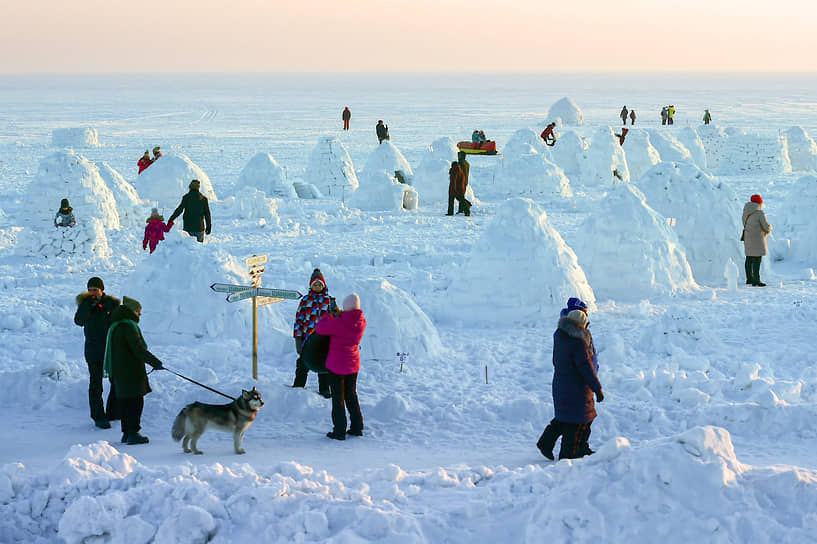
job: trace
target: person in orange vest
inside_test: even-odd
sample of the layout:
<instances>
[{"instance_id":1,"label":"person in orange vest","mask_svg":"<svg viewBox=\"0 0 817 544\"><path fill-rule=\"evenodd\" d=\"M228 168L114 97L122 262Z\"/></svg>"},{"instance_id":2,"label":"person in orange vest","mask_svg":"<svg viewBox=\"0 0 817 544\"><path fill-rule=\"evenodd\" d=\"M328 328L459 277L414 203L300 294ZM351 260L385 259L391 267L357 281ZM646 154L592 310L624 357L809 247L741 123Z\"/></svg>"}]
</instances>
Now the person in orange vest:
<instances>
[{"instance_id":1,"label":"person in orange vest","mask_svg":"<svg viewBox=\"0 0 817 544\"><path fill-rule=\"evenodd\" d=\"M152 160L150 156L150 151L146 150L142 158L138 162L138 174L140 174L152 164Z\"/></svg>"},{"instance_id":2,"label":"person in orange vest","mask_svg":"<svg viewBox=\"0 0 817 544\"><path fill-rule=\"evenodd\" d=\"M343 126L343 130L349 130L350 126L351 112L348 106L346 107L345 107L342 113Z\"/></svg>"},{"instance_id":3,"label":"person in orange vest","mask_svg":"<svg viewBox=\"0 0 817 544\"><path fill-rule=\"evenodd\" d=\"M551 123L547 125L543 131L540 136L544 141L546 145L551 146L555 146L556 138L554 134L555 122L551 122Z\"/></svg>"}]
</instances>

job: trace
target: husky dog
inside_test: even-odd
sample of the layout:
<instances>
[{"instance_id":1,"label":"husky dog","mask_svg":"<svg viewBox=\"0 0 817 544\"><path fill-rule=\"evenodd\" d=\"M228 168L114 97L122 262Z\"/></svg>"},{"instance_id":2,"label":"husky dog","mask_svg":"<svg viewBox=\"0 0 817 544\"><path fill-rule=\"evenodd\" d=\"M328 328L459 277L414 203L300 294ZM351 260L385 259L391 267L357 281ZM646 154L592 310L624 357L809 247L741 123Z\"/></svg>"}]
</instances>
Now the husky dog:
<instances>
[{"instance_id":1,"label":"husky dog","mask_svg":"<svg viewBox=\"0 0 817 544\"><path fill-rule=\"evenodd\" d=\"M255 387L250 391L242 390L242 395L232 402L224 405L214 405L195 402L184 407L175 419L172 428L172 438L177 442L183 439L183 448L185 453L203 454L197 447L197 441L208 428L233 433L235 454L244 454L245 450L241 448L243 436L254 420L260 407L265 404Z\"/></svg>"}]
</instances>

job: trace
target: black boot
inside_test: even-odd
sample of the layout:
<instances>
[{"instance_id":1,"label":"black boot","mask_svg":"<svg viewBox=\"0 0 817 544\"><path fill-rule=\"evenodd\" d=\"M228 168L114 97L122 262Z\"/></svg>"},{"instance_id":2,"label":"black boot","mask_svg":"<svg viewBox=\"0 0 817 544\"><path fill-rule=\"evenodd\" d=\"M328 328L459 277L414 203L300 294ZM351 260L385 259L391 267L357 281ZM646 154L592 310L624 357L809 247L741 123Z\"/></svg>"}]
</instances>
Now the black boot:
<instances>
[{"instance_id":1,"label":"black boot","mask_svg":"<svg viewBox=\"0 0 817 544\"><path fill-rule=\"evenodd\" d=\"M138 431L134 433L129 433L127 437L127 445L133 445L144 444L149 443L149 438L145 436L140 434Z\"/></svg>"}]
</instances>

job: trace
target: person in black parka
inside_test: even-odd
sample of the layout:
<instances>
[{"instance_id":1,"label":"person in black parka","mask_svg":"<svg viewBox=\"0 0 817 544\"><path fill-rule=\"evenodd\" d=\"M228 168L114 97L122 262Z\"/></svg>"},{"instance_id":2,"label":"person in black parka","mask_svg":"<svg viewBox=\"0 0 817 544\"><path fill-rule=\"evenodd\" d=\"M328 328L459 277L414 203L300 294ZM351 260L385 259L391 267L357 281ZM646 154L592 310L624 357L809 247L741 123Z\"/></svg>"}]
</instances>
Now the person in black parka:
<instances>
[{"instance_id":1,"label":"person in black parka","mask_svg":"<svg viewBox=\"0 0 817 544\"><path fill-rule=\"evenodd\" d=\"M169 219L169 222L173 222L176 218L184 212L183 219L183 230L192 236L196 237L198 242L203 242L205 234L210 235L211 231L211 218L208 200L205 196L200 193L200 180L193 179L189 185L189 192L182 198L181 202Z\"/></svg>"},{"instance_id":2,"label":"person in black parka","mask_svg":"<svg viewBox=\"0 0 817 544\"><path fill-rule=\"evenodd\" d=\"M74 318L75 324L83 327L85 339L84 353L89 372L89 385L88 394L91 417L97 427L106 429L111 427L109 421L119 419L119 411L113 381L111 385L106 406L103 405L103 365L105 352L107 332L111 323L111 314L120 306L120 302L117 298L104 294L104 282L98 277L91 277L87 283L87 291L77 296L76 301L78 306Z\"/></svg>"},{"instance_id":3,"label":"person in black parka","mask_svg":"<svg viewBox=\"0 0 817 544\"><path fill-rule=\"evenodd\" d=\"M379 120L376 126L376 134L378 139L380 145L384 140L390 140L388 125L385 125L383 121Z\"/></svg>"},{"instance_id":4,"label":"person in black parka","mask_svg":"<svg viewBox=\"0 0 817 544\"><path fill-rule=\"evenodd\" d=\"M559 459L570 459L582 457L593 453L588 444L591 425L596 416L594 397L600 403L604 398L601 383L598 379L592 337L587 327L587 310L574 309L561 317L554 337L553 354L554 373L552 387L555 417L545 429L537 442L537 446L545 457L553 459L552 450L558 437L562 436Z\"/></svg>"}]
</instances>

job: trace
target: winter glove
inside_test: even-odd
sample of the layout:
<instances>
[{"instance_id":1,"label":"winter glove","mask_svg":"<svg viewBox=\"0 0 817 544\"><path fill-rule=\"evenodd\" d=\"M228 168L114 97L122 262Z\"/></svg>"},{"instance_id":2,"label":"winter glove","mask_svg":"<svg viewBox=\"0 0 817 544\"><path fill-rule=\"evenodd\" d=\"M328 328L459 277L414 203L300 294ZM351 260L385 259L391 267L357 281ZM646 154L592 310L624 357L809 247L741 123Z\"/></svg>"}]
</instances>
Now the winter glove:
<instances>
[{"instance_id":1,"label":"winter glove","mask_svg":"<svg viewBox=\"0 0 817 544\"><path fill-rule=\"evenodd\" d=\"M604 395L602 390L600 390L595 394L596 396L596 401L600 403L603 402L604 398Z\"/></svg>"},{"instance_id":2,"label":"winter glove","mask_svg":"<svg viewBox=\"0 0 817 544\"><path fill-rule=\"evenodd\" d=\"M164 369L163 365L160 361L159 363L153 365L154 370L160 370Z\"/></svg>"},{"instance_id":3,"label":"winter glove","mask_svg":"<svg viewBox=\"0 0 817 544\"><path fill-rule=\"evenodd\" d=\"M143 243L143 250L146 250L147 248L147 243Z\"/></svg>"},{"instance_id":4,"label":"winter glove","mask_svg":"<svg viewBox=\"0 0 817 544\"><path fill-rule=\"evenodd\" d=\"M210 235L211 233L211 229L209 228L207 229L206 229L205 233L206 235Z\"/></svg>"},{"instance_id":5,"label":"winter glove","mask_svg":"<svg viewBox=\"0 0 817 544\"><path fill-rule=\"evenodd\" d=\"M174 220L173 222L172 220L167 223L168 228L172 228L174 224Z\"/></svg>"}]
</instances>

